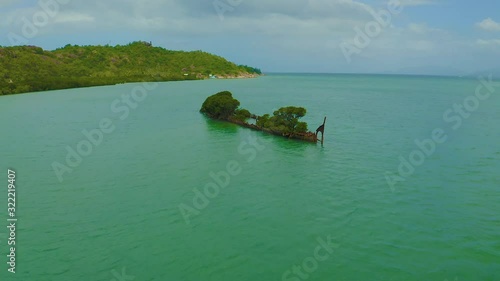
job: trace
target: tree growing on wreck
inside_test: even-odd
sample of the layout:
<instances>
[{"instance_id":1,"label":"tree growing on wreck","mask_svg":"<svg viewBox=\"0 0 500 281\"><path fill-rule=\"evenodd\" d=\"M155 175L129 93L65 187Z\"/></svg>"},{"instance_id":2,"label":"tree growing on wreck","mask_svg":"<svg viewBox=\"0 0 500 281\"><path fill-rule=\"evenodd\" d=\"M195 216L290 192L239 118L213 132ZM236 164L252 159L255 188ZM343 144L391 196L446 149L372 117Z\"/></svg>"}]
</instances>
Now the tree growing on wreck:
<instances>
[{"instance_id":1,"label":"tree growing on wreck","mask_svg":"<svg viewBox=\"0 0 500 281\"><path fill-rule=\"evenodd\" d=\"M303 133L307 132L307 123L303 122L298 122L300 118L305 116L306 112L307 112L305 108L301 107L288 106L290 107L283 107L278 110L274 112L272 117L268 114L259 117L256 124L260 127L269 129L275 131L286 133Z\"/></svg>"},{"instance_id":2,"label":"tree growing on wreck","mask_svg":"<svg viewBox=\"0 0 500 281\"><path fill-rule=\"evenodd\" d=\"M244 121L252 116L249 111L245 109L239 109L240 102L232 97L232 93L228 91L223 91L211 96L206 99L201 108L200 112L211 118L222 120L229 120L236 119L234 120Z\"/></svg>"},{"instance_id":3,"label":"tree growing on wreck","mask_svg":"<svg viewBox=\"0 0 500 281\"><path fill-rule=\"evenodd\" d=\"M234 117L237 120L242 122L246 122L247 120L247 119L251 118L252 114L246 109L236 109Z\"/></svg>"},{"instance_id":4,"label":"tree growing on wreck","mask_svg":"<svg viewBox=\"0 0 500 281\"><path fill-rule=\"evenodd\" d=\"M210 118L226 121L248 128L269 133L274 135L311 142L317 142L317 135L313 132L307 132L308 128L307 123L298 121L300 118L304 117L306 113L306 109L302 107L297 107L293 106L283 107L273 113L273 117L268 114L258 117L245 109L239 108L240 102L232 97L231 92L223 91L207 98L199 111ZM246 122L249 118L257 119L255 124Z\"/></svg>"}]
</instances>

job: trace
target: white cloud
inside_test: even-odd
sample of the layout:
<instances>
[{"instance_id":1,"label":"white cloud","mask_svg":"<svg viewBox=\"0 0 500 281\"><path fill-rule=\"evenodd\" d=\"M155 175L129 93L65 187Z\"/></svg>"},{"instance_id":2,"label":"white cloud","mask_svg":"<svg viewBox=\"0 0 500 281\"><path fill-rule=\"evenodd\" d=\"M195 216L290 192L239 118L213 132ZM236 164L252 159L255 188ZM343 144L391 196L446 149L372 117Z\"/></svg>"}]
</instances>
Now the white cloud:
<instances>
[{"instance_id":1,"label":"white cloud","mask_svg":"<svg viewBox=\"0 0 500 281\"><path fill-rule=\"evenodd\" d=\"M429 27L426 23L412 23L408 25L408 30L414 33L423 35L433 33L444 33L447 31L443 30Z\"/></svg>"},{"instance_id":2,"label":"white cloud","mask_svg":"<svg viewBox=\"0 0 500 281\"><path fill-rule=\"evenodd\" d=\"M470 58L464 65L478 64L472 59L498 50L499 40L478 40L474 37L464 37L451 30L437 29L422 22L426 19L404 12L391 18L391 26L384 28L352 64L348 65L338 45L345 40L352 40L356 35L355 26L364 29L367 23L374 21L368 7L377 11L386 7L388 0L251 0L245 0L224 13L222 21L213 5L214 1L186 0L105 0L87 0L83 1L69 1L67 5L61 5L59 12L40 33L35 44L48 44L44 36L59 36L61 43L98 44L108 43L109 34L126 33L115 36L112 43L122 43L139 39L151 40L161 46L174 49L201 49L225 56L229 54L239 58L246 56L248 60L257 60L255 65L264 64L271 65L270 57L278 70L283 69L284 65L297 65L293 70L300 70L300 63L323 66L325 70L330 68L338 71L362 69L398 68L402 65L442 63L444 65L458 61L457 65ZM30 7L24 6L9 10L0 8L0 29L20 33L24 16L30 19L41 8L35 4ZM439 4L442 0L399 0L402 4L410 7ZM493 28L497 24L491 18L477 24ZM0 4L12 2L16 0L0 0ZM6 42L5 36L0 41L0 46Z\"/></svg>"},{"instance_id":3,"label":"white cloud","mask_svg":"<svg viewBox=\"0 0 500 281\"><path fill-rule=\"evenodd\" d=\"M399 0L400 4L404 6L415 6L432 5L437 4L436 1L432 0Z\"/></svg>"},{"instance_id":4,"label":"white cloud","mask_svg":"<svg viewBox=\"0 0 500 281\"><path fill-rule=\"evenodd\" d=\"M496 45L500 46L500 39L489 39L491 40L478 39L476 42L476 44L483 46L496 46Z\"/></svg>"},{"instance_id":5,"label":"white cloud","mask_svg":"<svg viewBox=\"0 0 500 281\"><path fill-rule=\"evenodd\" d=\"M430 41L426 40L419 40L417 41L411 42L408 47L416 51L433 51L434 49L434 43Z\"/></svg>"},{"instance_id":6,"label":"white cloud","mask_svg":"<svg viewBox=\"0 0 500 281\"><path fill-rule=\"evenodd\" d=\"M10 5L16 2L14 1L16 0L0 0L0 7L5 7Z\"/></svg>"},{"instance_id":7,"label":"white cloud","mask_svg":"<svg viewBox=\"0 0 500 281\"><path fill-rule=\"evenodd\" d=\"M500 31L500 23L496 22L492 19L490 18L488 18L478 23L476 23L476 26L485 30L490 31Z\"/></svg>"},{"instance_id":8,"label":"white cloud","mask_svg":"<svg viewBox=\"0 0 500 281\"><path fill-rule=\"evenodd\" d=\"M68 12L70 13L59 14L55 17L54 22L55 23L75 23L92 22L95 20L93 16L87 14L72 12Z\"/></svg>"},{"instance_id":9,"label":"white cloud","mask_svg":"<svg viewBox=\"0 0 500 281\"><path fill-rule=\"evenodd\" d=\"M224 20L221 20L211 1L202 2L190 0L176 1L147 0L139 2L124 2L114 0L104 1L91 0L84 2L74 2L64 11L67 15L57 15L58 22L71 21L94 22L94 25L87 27L92 29L102 27L107 30L122 29L157 32L161 32L171 35L205 35L209 34L244 35L271 35L320 36L333 37L353 34L354 26L363 26L373 19L367 9L368 5L352 0L299 0L291 2L287 0L264 1L264 0L245 1L231 10L224 13Z\"/></svg>"}]
</instances>

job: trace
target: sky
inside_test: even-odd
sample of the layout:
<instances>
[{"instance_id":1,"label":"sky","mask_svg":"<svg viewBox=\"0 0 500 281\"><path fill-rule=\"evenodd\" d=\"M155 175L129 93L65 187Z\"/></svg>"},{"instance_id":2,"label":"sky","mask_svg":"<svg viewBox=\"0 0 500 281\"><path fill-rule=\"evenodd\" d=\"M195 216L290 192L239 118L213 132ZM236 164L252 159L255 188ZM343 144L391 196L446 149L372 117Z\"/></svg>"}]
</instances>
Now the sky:
<instances>
[{"instance_id":1,"label":"sky","mask_svg":"<svg viewBox=\"0 0 500 281\"><path fill-rule=\"evenodd\" d=\"M0 0L0 46L35 45L50 50L70 44L75 45L122 45L134 41L151 41L153 45L175 50L201 50L222 56L238 64L245 64L260 68L265 72L336 73L382 73L448 75L466 75L500 68L500 0L244 0L41 0Z\"/></svg>"}]
</instances>

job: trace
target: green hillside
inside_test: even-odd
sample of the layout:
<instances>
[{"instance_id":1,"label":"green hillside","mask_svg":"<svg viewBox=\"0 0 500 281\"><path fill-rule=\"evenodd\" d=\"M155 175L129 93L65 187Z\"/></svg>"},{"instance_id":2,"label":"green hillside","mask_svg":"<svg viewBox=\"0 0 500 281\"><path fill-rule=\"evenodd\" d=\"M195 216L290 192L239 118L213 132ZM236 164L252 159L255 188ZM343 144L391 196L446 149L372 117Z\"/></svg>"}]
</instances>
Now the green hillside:
<instances>
[{"instance_id":1,"label":"green hillside","mask_svg":"<svg viewBox=\"0 0 500 281\"><path fill-rule=\"evenodd\" d=\"M107 46L75 46L69 45L53 51L46 51L41 48L33 46L0 47L0 95L70 88L106 85L129 82L156 81L171 81L205 79L211 74L223 78L250 77L261 73L259 69L246 66L239 66L221 57L200 51L187 52L166 50L160 47L154 47L148 42L134 42L127 45Z\"/></svg>"}]
</instances>

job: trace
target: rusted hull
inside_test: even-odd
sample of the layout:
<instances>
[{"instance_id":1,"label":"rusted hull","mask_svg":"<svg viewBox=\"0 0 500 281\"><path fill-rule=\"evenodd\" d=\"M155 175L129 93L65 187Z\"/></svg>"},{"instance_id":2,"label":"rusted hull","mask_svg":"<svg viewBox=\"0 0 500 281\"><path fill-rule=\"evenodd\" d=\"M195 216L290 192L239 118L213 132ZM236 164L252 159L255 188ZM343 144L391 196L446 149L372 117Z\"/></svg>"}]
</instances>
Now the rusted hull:
<instances>
[{"instance_id":1,"label":"rusted hull","mask_svg":"<svg viewBox=\"0 0 500 281\"><path fill-rule=\"evenodd\" d=\"M244 122L237 120L222 120L220 121L224 121L239 125L243 127L258 131L261 131L270 134L283 137L286 138L304 141L313 143L317 143L318 139L316 134L312 132L303 133L299 134L292 134L275 131L260 127L256 125Z\"/></svg>"}]
</instances>

